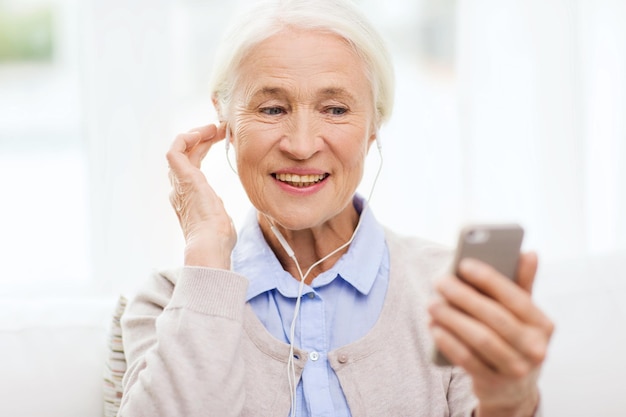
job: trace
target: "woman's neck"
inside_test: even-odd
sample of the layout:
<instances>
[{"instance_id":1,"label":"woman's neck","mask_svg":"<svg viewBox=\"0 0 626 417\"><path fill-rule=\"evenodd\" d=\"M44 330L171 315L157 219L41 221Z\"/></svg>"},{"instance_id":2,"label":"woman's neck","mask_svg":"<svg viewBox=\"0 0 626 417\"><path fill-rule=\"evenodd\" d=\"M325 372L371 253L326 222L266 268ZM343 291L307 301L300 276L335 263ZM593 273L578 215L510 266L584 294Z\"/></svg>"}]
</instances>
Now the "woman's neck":
<instances>
[{"instance_id":1,"label":"woman's neck","mask_svg":"<svg viewBox=\"0 0 626 417\"><path fill-rule=\"evenodd\" d=\"M276 235L271 229L272 223L288 244L293 251L296 259L301 269L302 274L306 274L311 266L351 240L359 220L359 215L353 205L349 204L341 213L325 223L315 227L294 231L282 227L263 214L259 214L259 222L263 235L284 269L292 275L299 282L301 277L295 262L288 254ZM335 264L348 249L348 245L321 262L313 268L305 278L305 283L310 284L316 276L332 268Z\"/></svg>"}]
</instances>

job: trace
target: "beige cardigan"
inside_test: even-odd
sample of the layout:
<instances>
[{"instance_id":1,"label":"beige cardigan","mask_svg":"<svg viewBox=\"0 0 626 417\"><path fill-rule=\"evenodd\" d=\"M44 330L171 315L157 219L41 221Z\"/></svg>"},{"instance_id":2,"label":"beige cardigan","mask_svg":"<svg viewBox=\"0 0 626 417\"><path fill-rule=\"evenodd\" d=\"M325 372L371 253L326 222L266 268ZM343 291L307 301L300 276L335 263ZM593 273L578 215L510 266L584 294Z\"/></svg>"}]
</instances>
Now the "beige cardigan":
<instances>
[{"instance_id":1,"label":"beige cardigan","mask_svg":"<svg viewBox=\"0 0 626 417\"><path fill-rule=\"evenodd\" d=\"M176 271L156 274L129 305L122 319L123 335L128 369L124 378L124 394L119 416L127 417L150 416L220 416L287 417L291 408L286 365L289 347L271 336L245 301L247 279L231 271L188 267ZM425 241L401 237L387 230L386 238L391 260L389 286L380 318L364 338L329 353L329 362L336 373L354 417L421 416L425 417L470 416L475 405L470 378L457 368L438 368L430 363L432 343L427 326L428 318L426 307L432 292L431 282L446 272L451 258L449 251ZM296 349L296 370L298 379L307 360L307 352Z\"/></svg>"}]
</instances>

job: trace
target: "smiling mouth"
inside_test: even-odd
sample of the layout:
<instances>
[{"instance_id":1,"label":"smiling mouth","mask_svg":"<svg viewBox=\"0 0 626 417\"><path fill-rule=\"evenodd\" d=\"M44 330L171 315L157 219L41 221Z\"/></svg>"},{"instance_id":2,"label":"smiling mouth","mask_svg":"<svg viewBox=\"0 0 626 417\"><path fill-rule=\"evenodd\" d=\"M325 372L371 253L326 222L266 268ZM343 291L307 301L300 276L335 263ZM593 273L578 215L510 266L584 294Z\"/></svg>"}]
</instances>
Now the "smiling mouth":
<instances>
[{"instance_id":1,"label":"smiling mouth","mask_svg":"<svg viewBox=\"0 0 626 417\"><path fill-rule=\"evenodd\" d=\"M320 174L304 175L292 174L286 173L288 174L271 174L275 179L279 181L290 185L294 187L302 188L314 185L326 179L330 174Z\"/></svg>"}]
</instances>

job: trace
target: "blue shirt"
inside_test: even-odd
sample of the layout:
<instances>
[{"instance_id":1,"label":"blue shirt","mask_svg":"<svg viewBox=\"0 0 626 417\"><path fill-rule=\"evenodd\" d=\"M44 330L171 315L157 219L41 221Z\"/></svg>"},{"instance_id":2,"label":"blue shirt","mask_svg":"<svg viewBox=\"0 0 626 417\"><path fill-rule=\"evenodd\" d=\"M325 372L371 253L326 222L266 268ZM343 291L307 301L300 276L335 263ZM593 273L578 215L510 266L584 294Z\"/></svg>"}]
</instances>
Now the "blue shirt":
<instances>
[{"instance_id":1,"label":"blue shirt","mask_svg":"<svg viewBox=\"0 0 626 417\"><path fill-rule=\"evenodd\" d=\"M297 416L336 417L351 416L346 400L336 375L328 362L327 353L362 338L373 326L381 312L388 285L389 265L389 255L382 226L376 221L370 209L362 211L363 199L355 195L354 206L361 214L361 224L348 250L331 269L318 275L310 285L304 286L300 310L296 325L294 345L310 353L304 369L301 380L297 387ZM247 300L263 324L272 335L283 342L288 343L298 291L299 281L285 271L263 236L254 210L248 217L239 235L232 257L233 269L249 279Z\"/></svg>"}]
</instances>

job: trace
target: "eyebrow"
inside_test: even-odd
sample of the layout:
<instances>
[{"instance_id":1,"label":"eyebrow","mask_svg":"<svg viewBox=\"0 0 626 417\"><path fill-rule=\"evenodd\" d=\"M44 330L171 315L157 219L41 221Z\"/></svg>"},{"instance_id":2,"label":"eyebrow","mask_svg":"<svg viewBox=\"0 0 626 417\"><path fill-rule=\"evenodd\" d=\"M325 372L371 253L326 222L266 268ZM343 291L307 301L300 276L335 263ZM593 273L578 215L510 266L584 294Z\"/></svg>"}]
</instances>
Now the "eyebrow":
<instances>
[{"instance_id":1,"label":"eyebrow","mask_svg":"<svg viewBox=\"0 0 626 417\"><path fill-rule=\"evenodd\" d=\"M347 90L341 87L330 87L323 89L320 91L322 96L329 98L338 96L345 97L353 101L356 101L354 96Z\"/></svg>"},{"instance_id":2,"label":"eyebrow","mask_svg":"<svg viewBox=\"0 0 626 417\"><path fill-rule=\"evenodd\" d=\"M287 91L283 87L278 87L264 86L253 93L250 97L251 100L267 97L284 97L289 95ZM341 87L328 87L320 89L316 93L324 98L330 98L339 96L344 97L352 101L356 101L355 97L347 90Z\"/></svg>"},{"instance_id":3,"label":"eyebrow","mask_svg":"<svg viewBox=\"0 0 626 417\"><path fill-rule=\"evenodd\" d=\"M279 87L271 87L265 86L255 92L251 97L254 98L267 96L269 97L282 96L287 94L285 90Z\"/></svg>"}]
</instances>

